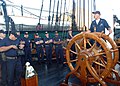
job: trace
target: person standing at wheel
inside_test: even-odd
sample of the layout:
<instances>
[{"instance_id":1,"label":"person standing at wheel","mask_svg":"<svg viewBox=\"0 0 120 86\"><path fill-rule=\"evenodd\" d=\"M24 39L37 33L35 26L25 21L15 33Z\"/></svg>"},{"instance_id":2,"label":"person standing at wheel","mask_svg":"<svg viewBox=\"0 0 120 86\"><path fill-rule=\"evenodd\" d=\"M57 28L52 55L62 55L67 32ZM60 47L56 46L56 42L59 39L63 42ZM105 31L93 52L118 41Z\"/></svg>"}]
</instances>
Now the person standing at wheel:
<instances>
[{"instance_id":1,"label":"person standing at wheel","mask_svg":"<svg viewBox=\"0 0 120 86\"><path fill-rule=\"evenodd\" d=\"M110 35L112 32L111 28L105 19L100 18L101 14L100 11L96 11L91 13L95 14L94 15L95 20L92 21L90 28L87 32L104 32L105 34L105 28L109 31Z\"/></svg>"}]
</instances>

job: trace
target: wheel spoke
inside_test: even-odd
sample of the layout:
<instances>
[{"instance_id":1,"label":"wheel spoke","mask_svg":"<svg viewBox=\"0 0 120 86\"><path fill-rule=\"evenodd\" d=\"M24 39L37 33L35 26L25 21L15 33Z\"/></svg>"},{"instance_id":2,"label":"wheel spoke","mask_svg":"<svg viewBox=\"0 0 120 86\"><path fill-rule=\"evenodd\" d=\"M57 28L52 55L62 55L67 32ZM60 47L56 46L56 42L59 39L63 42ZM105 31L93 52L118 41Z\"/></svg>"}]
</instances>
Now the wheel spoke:
<instances>
[{"instance_id":1,"label":"wheel spoke","mask_svg":"<svg viewBox=\"0 0 120 86\"><path fill-rule=\"evenodd\" d=\"M71 63L71 62L75 62L79 60L77 59L72 60L68 61ZM68 63L69 62L64 62L64 64Z\"/></svg>"},{"instance_id":2,"label":"wheel spoke","mask_svg":"<svg viewBox=\"0 0 120 86\"><path fill-rule=\"evenodd\" d=\"M78 53L70 49L69 51L73 53L74 54L78 55ZM62 47L65 49L66 49L66 47Z\"/></svg>"},{"instance_id":3,"label":"wheel spoke","mask_svg":"<svg viewBox=\"0 0 120 86\"><path fill-rule=\"evenodd\" d=\"M76 47L80 50L82 50L77 42L75 42Z\"/></svg>"},{"instance_id":4,"label":"wheel spoke","mask_svg":"<svg viewBox=\"0 0 120 86\"><path fill-rule=\"evenodd\" d=\"M99 74L98 76L96 69L95 71L94 67L91 66L91 68L95 75L99 77Z\"/></svg>"},{"instance_id":5,"label":"wheel spoke","mask_svg":"<svg viewBox=\"0 0 120 86\"><path fill-rule=\"evenodd\" d=\"M92 62L100 66L105 68L106 66L96 61L94 61Z\"/></svg>"},{"instance_id":6,"label":"wheel spoke","mask_svg":"<svg viewBox=\"0 0 120 86\"><path fill-rule=\"evenodd\" d=\"M91 47L89 50L92 51L96 46L96 40L95 42Z\"/></svg>"},{"instance_id":7,"label":"wheel spoke","mask_svg":"<svg viewBox=\"0 0 120 86\"><path fill-rule=\"evenodd\" d=\"M98 74L96 70L89 64L87 64L87 67L91 75L97 80L104 86L106 86L104 81L102 79Z\"/></svg>"},{"instance_id":8,"label":"wheel spoke","mask_svg":"<svg viewBox=\"0 0 120 86\"><path fill-rule=\"evenodd\" d=\"M84 50L86 50L86 46L87 40L85 36L83 37L84 41Z\"/></svg>"},{"instance_id":9,"label":"wheel spoke","mask_svg":"<svg viewBox=\"0 0 120 86\"><path fill-rule=\"evenodd\" d=\"M78 55L78 53L70 49L70 52L74 54Z\"/></svg>"},{"instance_id":10,"label":"wheel spoke","mask_svg":"<svg viewBox=\"0 0 120 86\"><path fill-rule=\"evenodd\" d=\"M101 55L99 59L101 59L102 64L106 65L107 63L103 58Z\"/></svg>"},{"instance_id":11,"label":"wheel spoke","mask_svg":"<svg viewBox=\"0 0 120 86\"><path fill-rule=\"evenodd\" d=\"M105 54L105 52L100 53L96 54L92 57L100 56Z\"/></svg>"},{"instance_id":12,"label":"wheel spoke","mask_svg":"<svg viewBox=\"0 0 120 86\"><path fill-rule=\"evenodd\" d=\"M92 46L92 45L88 39L86 40L89 45Z\"/></svg>"}]
</instances>

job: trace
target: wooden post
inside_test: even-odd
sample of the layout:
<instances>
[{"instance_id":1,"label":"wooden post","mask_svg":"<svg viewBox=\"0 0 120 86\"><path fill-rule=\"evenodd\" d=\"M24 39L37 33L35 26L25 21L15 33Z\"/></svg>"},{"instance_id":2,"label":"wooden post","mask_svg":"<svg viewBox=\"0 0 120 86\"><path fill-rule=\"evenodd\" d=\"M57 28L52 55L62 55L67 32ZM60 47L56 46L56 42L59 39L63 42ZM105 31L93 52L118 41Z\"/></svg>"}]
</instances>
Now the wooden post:
<instances>
[{"instance_id":1,"label":"wooden post","mask_svg":"<svg viewBox=\"0 0 120 86\"><path fill-rule=\"evenodd\" d=\"M25 79L26 78L21 78L21 86L38 86L38 76L37 75L33 75L35 76Z\"/></svg>"}]
</instances>

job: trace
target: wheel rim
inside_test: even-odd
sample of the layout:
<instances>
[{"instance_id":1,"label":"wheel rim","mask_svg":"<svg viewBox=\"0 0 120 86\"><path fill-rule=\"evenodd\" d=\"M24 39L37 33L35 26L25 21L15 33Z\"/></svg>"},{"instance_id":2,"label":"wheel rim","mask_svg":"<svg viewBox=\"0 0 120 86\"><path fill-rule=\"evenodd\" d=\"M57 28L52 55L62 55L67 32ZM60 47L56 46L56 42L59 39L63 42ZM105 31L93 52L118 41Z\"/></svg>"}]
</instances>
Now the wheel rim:
<instances>
[{"instance_id":1,"label":"wheel rim","mask_svg":"<svg viewBox=\"0 0 120 86\"><path fill-rule=\"evenodd\" d=\"M84 57L86 65L87 70L86 71L88 70L91 75L97 80L100 82L101 80L98 78L103 78L107 77L107 76L109 73L111 69L112 57L111 52L110 54L110 49L107 47L105 46L107 46L104 40L103 40L93 33L87 33L85 34L79 34L73 37L73 38L68 44L66 48L66 59L69 67L71 71L72 71L78 68L78 70L77 71L76 73L75 71L75 75L79 78L81 75L81 70L80 68L79 70L78 65L82 68L82 66L80 66L80 60L84 59L80 57ZM72 64L72 60L71 62L70 55L71 49L70 49L73 44L75 44L77 47L77 51L76 53L77 57L76 64L75 68ZM97 51L100 49L95 49L94 43L90 48L87 48L86 44L88 43L89 44L87 41L89 39L91 39L100 44L101 47L103 48L104 52L103 54ZM97 56L98 53L98 56L104 55L105 54L107 58L106 57L107 63L108 64L103 64L100 62L99 62L96 60L95 59ZM97 71L96 68L94 68L92 64L94 64L92 63L99 65L101 68L101 66L105 66L104 68L102 67L103 71L100 70L100 72ZM82 45L80 43L84 44L83 45L83 48L81 47ZM89 81L89 76L88 79ZM84 41L81 41L82 40ZM78 42L79 40L79 43Z\"/></svg>"}]
</instances>

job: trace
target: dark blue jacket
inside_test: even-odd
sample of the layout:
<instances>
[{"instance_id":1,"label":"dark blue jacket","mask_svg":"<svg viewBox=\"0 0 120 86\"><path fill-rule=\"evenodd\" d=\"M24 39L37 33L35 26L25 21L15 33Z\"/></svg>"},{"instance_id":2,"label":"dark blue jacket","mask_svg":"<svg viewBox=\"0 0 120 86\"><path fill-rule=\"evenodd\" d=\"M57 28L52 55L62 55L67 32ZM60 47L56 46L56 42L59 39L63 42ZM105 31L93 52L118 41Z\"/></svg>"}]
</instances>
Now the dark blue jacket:
<instances>
[{"instance_id":1,"label":"dark blue jacket","mask_svg":"<svg viewBox=\"0 0 120 86\"><path fill-rule=\"evenodd\" d=\"M7 38L3 39L1 43L0 44L0 45L5 46L15 45L18 46L20 41L18 40L20 39L12 40L8 38L10 37L5 37ZM6 51L5 54L7 56L12 56L10 57L14 56L17 56L17 50L15 49L10 49Z\"/></svg>"},{"instance_id":2,"label":"dark blue jacket","mask_svg":"<svg viewBox=\"0 0 120 86\"><path fill-rule=\"evenodd\" d=\"M105 27L108 31L108 27L109 29L110 27L106 20L105 19L101 19L100 17L100 20L98 24L97 25L96 20L92 21L90 28L90 31L93 32L94 32L94 27L96 27L96 32L100 32L104 31L105 34Z\"/></svg>"}]
</instances>

